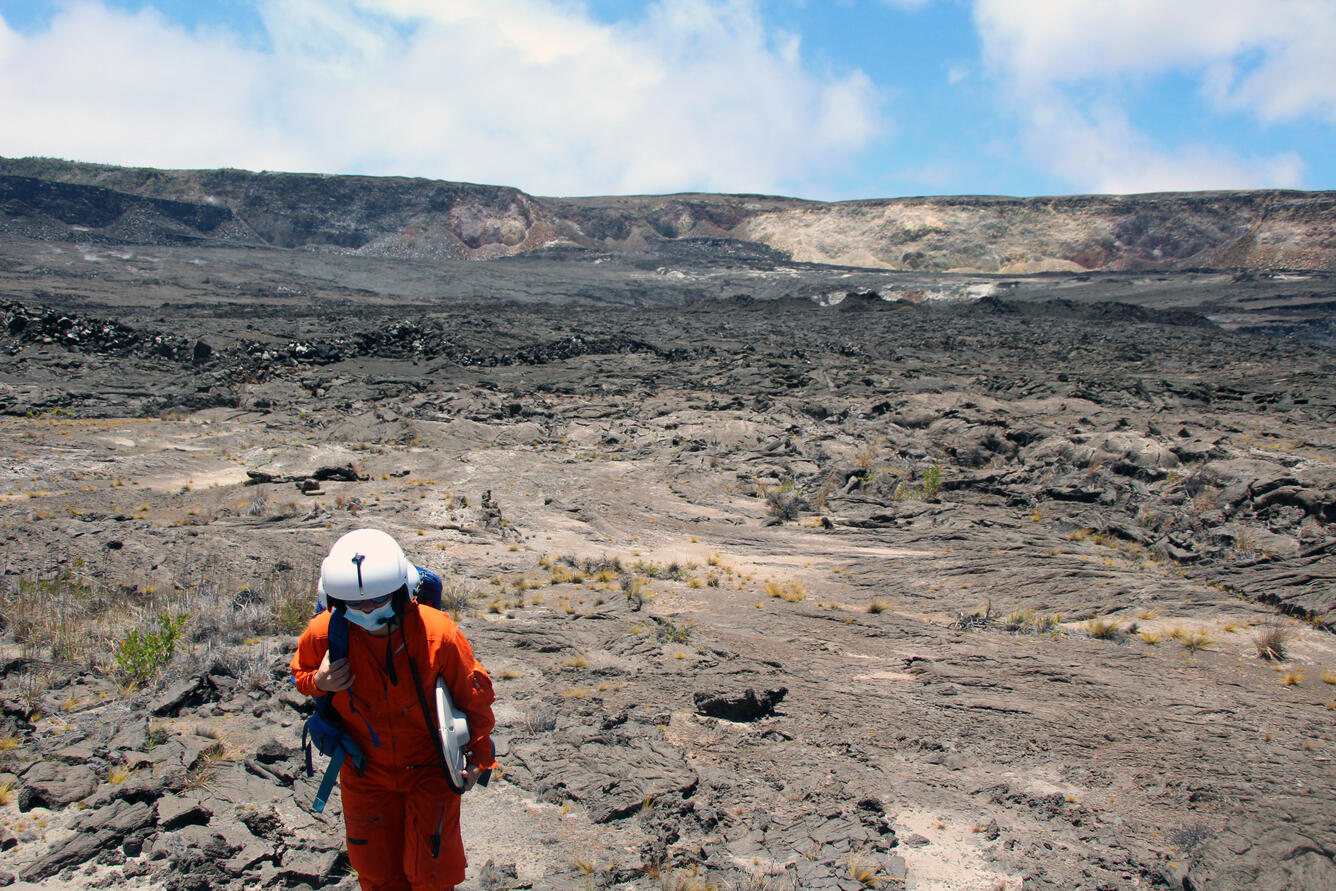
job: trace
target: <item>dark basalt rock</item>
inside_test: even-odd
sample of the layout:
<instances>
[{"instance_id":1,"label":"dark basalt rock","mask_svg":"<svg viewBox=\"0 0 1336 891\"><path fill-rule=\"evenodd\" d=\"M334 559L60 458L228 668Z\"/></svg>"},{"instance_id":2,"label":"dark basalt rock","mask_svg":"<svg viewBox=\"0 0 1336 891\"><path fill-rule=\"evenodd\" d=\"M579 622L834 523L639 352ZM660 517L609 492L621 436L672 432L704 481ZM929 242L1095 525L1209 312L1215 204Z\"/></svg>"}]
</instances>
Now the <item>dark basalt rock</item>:
<instances>
[{"instance_id":1,"label":"dark basalt rock","mask_svg":"<svg viewBox=\"0 0 1336 891\"><path fill-rule=\"evenodd\" d=\"M68 867L80 865L90 861L99 854L118 845L122 836L116 831L110 828L88 833L78 833L55 845L37 860L25 867L19 874L20 879L27 882L42 882L55 876Z\"/></svg>"},{"instance_id":2,"label":"dark basalt rock","mask_svg":"<svg viewBox=\"0 0 1336 891\"><path fill-rule=\"evenodd\" d=\"M21 813L37 807L60 809L91 794L97 786L97 779L91 769L84 765L72 765L40 760L31 766L22 775L23 786L18 795L18 806Z\"/></svg>"},{"instance_id":3,"label":"dark basalt rock","mask_svg":"<svg viewBox=\"0 0 1336 891\"><path fill-rule=\"evenodd\" d=\"M784 699L788 692L786 688L780 688L767 690L759 694L751 687L739 694L696 692L693 697L696 713L703 715L736 722L751 722L772 715L776 706Z\"/></svg>"}]
</instances>

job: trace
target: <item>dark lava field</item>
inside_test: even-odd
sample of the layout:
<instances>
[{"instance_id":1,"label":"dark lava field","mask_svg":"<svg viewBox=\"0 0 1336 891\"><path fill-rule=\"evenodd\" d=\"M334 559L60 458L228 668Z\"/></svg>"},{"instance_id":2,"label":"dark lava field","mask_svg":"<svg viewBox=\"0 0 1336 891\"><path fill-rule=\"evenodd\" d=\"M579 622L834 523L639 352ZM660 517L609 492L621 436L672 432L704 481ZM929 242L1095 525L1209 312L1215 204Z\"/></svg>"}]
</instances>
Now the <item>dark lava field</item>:
<instances>
[{"instance_id":1,"label":"dark lava field","mask_svg":"<svg viewBox=\"0 0 1336 891\"><path fill-rule=\"evenodd\" d=\"M291 688L286 665L312 602L317 563L339 533L368 524L395 533L416 563L441 571L460 622L497 685L499 776L463 801L469 889L1320 889L1336 887L1336 431L1336 362L1329 325L1336 280L1326 271L1127 271L1011 276L892 271L798 263L771 249L730 239L679 239L620 254L565 247L487 261L399 260L315 250L80 240L78 233L0 243L0 537L0 883L16 888L351 888L337 797L316 815L298 744L307 702ZM140 672L125 663L123 642L179 619L181 634L168 658Z\"/></svg>"}]
</instances>

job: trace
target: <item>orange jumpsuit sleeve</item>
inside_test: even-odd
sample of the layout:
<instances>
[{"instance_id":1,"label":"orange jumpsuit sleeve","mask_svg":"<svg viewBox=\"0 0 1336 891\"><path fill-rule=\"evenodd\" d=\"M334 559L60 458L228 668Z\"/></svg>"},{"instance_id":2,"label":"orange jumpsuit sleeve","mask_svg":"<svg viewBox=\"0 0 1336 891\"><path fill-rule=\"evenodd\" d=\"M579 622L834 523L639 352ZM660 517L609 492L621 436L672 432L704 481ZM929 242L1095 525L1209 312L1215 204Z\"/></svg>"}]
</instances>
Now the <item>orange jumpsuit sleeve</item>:
<instances>
[{"instance_id":1,"label":"orange jumpsuit sleeve","mask_svg":"<svg viewBox=\"0 0 1336 891\"><path fill-rule=\"evenodd\" d=\"M491 680L484 668L477 660L468 641L456 625L445 641L437 657L437 669L449 688L455 703L467 716L470 733L468 763L483 769L498 767L490 734L496 725L492 707L495 697Z\"/></svg>"},{"instance_id":2,"label":"orange jumpsuit sleeve","mask_svg":"<svg viewBox=\"0 0 1336 891\"><path fill-rule=\"evenodd\" d=\"M307 696L320 696L324 693L315 686L314 677L321 664L328 649L328 625L330 613L326 611L310 620L299 641L297 651L290 663L293 680L298 691Z\"/></svg>"}]
</instances>

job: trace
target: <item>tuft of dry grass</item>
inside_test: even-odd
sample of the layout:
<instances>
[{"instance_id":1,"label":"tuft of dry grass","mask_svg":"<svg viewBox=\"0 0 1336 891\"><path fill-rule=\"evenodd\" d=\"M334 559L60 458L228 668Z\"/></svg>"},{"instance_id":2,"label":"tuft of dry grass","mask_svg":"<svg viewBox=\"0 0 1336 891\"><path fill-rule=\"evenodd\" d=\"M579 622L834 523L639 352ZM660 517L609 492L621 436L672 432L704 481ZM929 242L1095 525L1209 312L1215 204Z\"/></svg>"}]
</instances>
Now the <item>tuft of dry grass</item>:
<instances>
[{"instance_id":1,"label":"tuft of dry grass","mask_svg":"<svg viewBox=\"0 0 1336 891\"><path fill-rule=\"evenodd\" d=\"M474 603L482 598L482 593L469 583L455 575L442 578L441 610L447 613L457 621L462 617L464 613L472 609Z\"/></svg>"},{"instance_id":2,"label":"tuft of dry grass","mask_svg":"<svg viewBox=\"0 0 1336 891\"><path fill-rule=\"evenodd\" d=\"M658 880L659 891L720 891L723 886L701 874L699 865L693 864L682 869L678 869L671 866L649 866L646 870L647 875Z\"/></svg>"},{"instance_id":3,"label":"tuft of dry grass","mask_svg":"<svg viewBox=\"0 0 1336 891\"><path fill-rule=\"evenodd\" d=\"M1117 620L1109 617L1096 617L1087 621L1086 628L1091 637L1103 640L1116 640L1120 635L1120 627Z\"/></svg>"},{"instance_id":4,"label":"tuft of dry grass","mask_svg":"<svg viewBox=\"0 0 1336 891\"><path fill-rule=\"evenodd\" d=\"M194 791L214 789L218 781L218 770L213 760L202 758L196 766L187 771L185 789Z\"/></svg>"},{"instance_id":5,"label":"tuft of dry grass","mask_svg":"<svg viewBox=\"0 0 1336 891\"><path fill-rule=\"evenodd\" d=\"M1155 645L1161 642L1165 638L1161 634L1149 631L1143 631L1138 634L1139 638L1148 645Z\"/></svg>"},{"instance_id":6,"label":"tuft of dry grass","mask_svg":"<svg viewBox=\"0 0 1336 891\"><path fill-rule=\"evenodd\" d=\"M1305 678L1305 671L1301 668L1295 668L1284 673L1281 679L1281 683L1286 686L1294 686L1302 683Z\"/></svg>"},{"instance_id":7,"label":"tuft of dry grass","mask_svg":"<svg viewBox=\"0 0 1336 891\"><path fill-rule=\"evenodd\" d=\"M866 607L867 612L875 615L884 612L890 608L890 604L878 598L874 598Z\"/></svg>"},{"instance_id":8,"label":"tuft of dry grass","mask_svg":"<svg viewBox=\"0 0 1336 891\"><path fill-rule=\"evenodd\" d=\"M1281 616L1272 616L1253 637L1253 642L1260 659L1271 661L1284 661L1287 643L1294 638L1294 633L1285 623Z\"/></svg>"},{"instance_id":9,"label":"tuft of dry grass","mask_svg":"<svg viewBox=\"0 0 1336 891\"><path fill-rule=\"evenodd\" d=\"M1204 629L1185 630L1181 628L1175 628L1170 635L1192 653L1211 647L1215 642Z\"/></svg>"},{"instance_id":10,"label":"tuft of dry grass","mask_svg":"<svg viewBox=\"0 0 1336 891\"><path fill-rule=\"evenodd\" d=\"M637 610L648 598L648 593L645 589L648 580L642 576L634 575L622 575L621 580L621 589L626 598Z\"/></svg>"},{"instance_id":11,"label":"tuft of dry grass","mask_svg":"<svg viewBox=\"0 0 1336 891\"><path fill-rule=\"evenodd\" d=\"M877 860L863 852L854 852L848 856L847 865L851 877L863 887L872 888L880 887L893 880L881 871L880 865Z\"/></svg>"},{"instance_id":12,"label":"tuft of dry grass","mask_svg":"<svg viewBox=\"0 0 1336 891\"><path fill-rule=\"evenodd\" d=\"M763 586L768 596L792 603L802 601L807 595L807 591L800 583L792 581L785 584L771 578L765 582Z\"/></svg>"},{"instance_id":13,"label":"tuft of dry grass","mask_svg":"<svg viewBox=\"0 0 1336 891\"><path fill-rule=\"evenodd\" d=\"M1336 672L1325 670L1321 672L1320 678L1323 682L1329 685L1336 685Z\"/></svg>"}]
</instances>

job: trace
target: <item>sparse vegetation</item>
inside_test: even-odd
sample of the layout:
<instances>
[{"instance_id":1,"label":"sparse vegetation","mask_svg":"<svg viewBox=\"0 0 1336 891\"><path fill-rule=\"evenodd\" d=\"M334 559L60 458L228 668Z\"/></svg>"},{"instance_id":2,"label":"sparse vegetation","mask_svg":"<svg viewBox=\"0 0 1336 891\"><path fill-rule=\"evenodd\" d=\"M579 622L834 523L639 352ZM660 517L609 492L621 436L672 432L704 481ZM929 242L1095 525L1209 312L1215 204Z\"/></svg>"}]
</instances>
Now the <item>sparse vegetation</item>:
<instances>
[{"instance_id":1,"label":"sparse vegetation","mask_svg":"<svg viewBox=\"0 0 1336 891\"><path fill-rule=\"evenodd\" d=\"M218 768L212 760L201 759L196 765L187 771L184 789L195 791L212 789L217 785L218 777Z\"/></svg>"},{"instance_id":2,"label":"sparse vegetation","mask_svg":"<svg viewBox=\"0 0 1336 891\"><path fill-rule=\"evenodd\" d=\"M1086 626L1087 633L1094 638L1104 640L1117 640L1121 635L1120 624L1117 620L1110 617L1096 617L1087 621Z\"/></svg>"},{"instance_id":3,"label":"sparse vegetation","mask_svg":"<svg viewBox=\"0 0 1336 891\"><path fill-rule=\"evenodd\" d=\"M950 627L966 630L978 628L987 628L996 617L991 608L991 602L989 601L970 611L959 611L955 620L951 623Z\"/></svg>"},{"instance_id":4,"label":"sparse vegetation","mask_svg":"<svg viewBox=\"0 0 1336 891\"><path fill-rule=\"evenodd\" d=\"M792 603L802 601L807 595L807 591L801 584L795 581L781 582L777 580L771 579L765 582L763 586L768 596Z\"/></svg>"},{"instance_id":5,"label":"sparse vegetation","mask_svg":"<svg viewBox=\"0 0 1336 891\"><path fill-rule=\"evenodd\" d=\"M786 481L775 489L761 490L771 515L781 522L787 522L795 520L805 511L810 509L811 505L805 497L801 488L797 486L791 481Z\"/></svg>"},{"instance_id":6,"label":"sparse vegetation","mask_svg":"<svg viewBox=\"0 0 1336 891\"><path fill-rule=\"evenodd\" d=\"M684 644L689 642L694 625L688 619L676 623L670 619L655 618L658 629L658 634L661 640Z\"/></svg>"},{"instance_id":7,"label":"sparse vegetation","mask_svg":"<svg viewBox=\"0 0 1336 891\"><path fill-rule=\"evenodd\" d=\"M116 654L116 663L118 670L127 681L137 686L142 685L152 679L171 659L182 633L182 628L187 618L186 614L172 615L161 613L157 616L158 629L145 632L133 628L122 642Z\"/></svg>"},{"instance_id":8,"label":"sparse vegetation","mask_svg":"<svg viewBox=\"0 0 1336 891\"><path fill-rule=\"evenodd\" d=\"M855 852L850 854L847 860L847 864L850 876L864 888L880 888L895 881L883 872L880 864L876 858L864 852Z\"/></svg>"},{"instance_id":9,"label":"sparse vegetation","mask_svg":"<svg viewBox=\"0 0 1336 891\"><path fill-rule=\"evenodd\" d=\"M698 864L693 864L679 869L669 865L650 864L645 867L645 874L651 878L657 879L659 891L721 891L721 885L702 874Z\"/></svg>"},{"instance_id":10,"label":"sparse vegetation","mask_svg":"<svg viewBox=\"0 0 1336 891\"><path fill-rule=\"evenodd\" d=\"M1293 638L1293 633L1286 625L1282 617L1273 615L1253 637L1253 641L1259 658L1270 661L1284 661L1287 643Z\"/></svg>"},{"instance_id":11,"label":"sparse vegetation","mask_svg":"<svg viewBox=\"0 0 1336 891\"><path fill-rule=\"evenodd\" d=\"M1019 634L1045 634L1056 635L1059 631L1060 616L1058 614L1040 615L1032 608L1026 607L1015 610L1006 616L999 624L1002 629L1009 632Z\"/></svg>"},{"instance_id":12,"label":"sparse vegetation","mask_svg":"<svg viewBox=\"0 0 1336 891\"><path fill-rule=\"evenodd\" d=\"M924 470L921 484L918 491L921 497L931 497L936 495L941 489L943 482L943 477L940 462L935 460L932 464Z\"/></svg>"},{"instance_id":13,"label":"sparse vegetation","mask_svg":"<svg viewBox=\"0 0 1336 891\"><path fill-rule=\"evenodd\" d=\"M624 575L621 581L621 590L634 611L642 608L648 593L645 589L646 579L640 576Z\"/></svg>"},{"instance_id":14,"label":"sparse vegetation","mask_svg":"<svg viewBox=\"0 0 1336 891\"><path fill-rule=\"evenodd\" d=\"M474 603L482 597L482 593L471 584L455 575L442 578L441 610L447 613L458 622L464 614L472 608Z\"/></svg>"},{"instance_id":15,"label":"sparse vegetation","mask_svg":"<svg viewBox=\"0 0 1336 891\"><path fill-rule=\"evenodd\" d=\"M274 606L276 622L279 630L292 635L300 634L304 629L314 610L310 595L291 585L280 585L274 592Z\"/></svg>"},{"instance_id":16,"label":"sparse vegetation","mask_svg":"<svg viewBox=\"0 0 1336 891\"><path fill-rule=\"evenodd\" d=\"M1170 635L1192 653L1210 648L1215 642L1204 629L1185 630L1180 628L1175 628Z\"/></svg>"}]
</instances>

